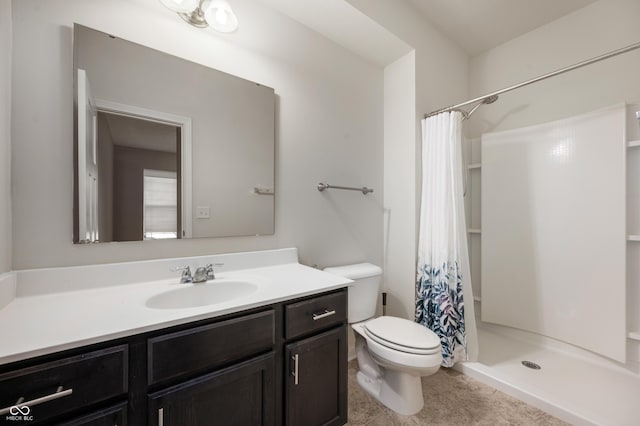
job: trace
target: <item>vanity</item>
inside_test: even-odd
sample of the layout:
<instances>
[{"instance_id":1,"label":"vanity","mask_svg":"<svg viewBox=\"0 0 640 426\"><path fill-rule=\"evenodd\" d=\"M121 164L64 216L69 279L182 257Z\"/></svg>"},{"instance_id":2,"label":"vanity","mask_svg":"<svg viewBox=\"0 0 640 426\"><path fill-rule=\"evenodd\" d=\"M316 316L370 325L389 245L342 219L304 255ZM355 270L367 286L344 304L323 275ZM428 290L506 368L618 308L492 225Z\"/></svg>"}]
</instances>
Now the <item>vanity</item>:
<instances>
[{"instance_id":1,"label":"vanity","mask_svg":"<svg viewBox=\"0 0 640 426\"><path fill-rule=\"evenodd\" d=\"M0 332L0 407L2 424L18 423L80 425L340 425L347 422L347 287L349 280L298 264L296 249L270 251L82 267L27 271L18 278L17 297L0 311L0 324L22 324L22 329L3 326ZM214 280L200 284L178 284L178 277L126 283L145 271L164 274L178 263L201 264L205 262L224 263ZM72 281L90 270L97 273L96 284L87 288ZM51 278L47 286L40 282L45 275ZM239 283L255 287L250 292ZM228 289L238 285L238 293ZM111 279L115 285L102 285Z\"/></svg>"},{"instance_id":2,"label":"vanity","mask_svg":"<svg viewBox=\"0 0 640 426\"><path fill-rule=\"evenodd\" d=\"M296 248L267 251L11 272L13 289L7 292L0 277L0 424L138 425L340 425L347 422L347 289L350 280L299 264ZM276 92L273 88L219 71L77 24L73 25L73 86L74 183L73 242L100 253L113 249L96 249L97 243L130 242L140 251L175 244L170 253L181 252L184 239L268 235L275 233ZM180 270L195 270L209 264L216 265L215 278L199 284L181 282Z\"/></svg>"}]
</instances>

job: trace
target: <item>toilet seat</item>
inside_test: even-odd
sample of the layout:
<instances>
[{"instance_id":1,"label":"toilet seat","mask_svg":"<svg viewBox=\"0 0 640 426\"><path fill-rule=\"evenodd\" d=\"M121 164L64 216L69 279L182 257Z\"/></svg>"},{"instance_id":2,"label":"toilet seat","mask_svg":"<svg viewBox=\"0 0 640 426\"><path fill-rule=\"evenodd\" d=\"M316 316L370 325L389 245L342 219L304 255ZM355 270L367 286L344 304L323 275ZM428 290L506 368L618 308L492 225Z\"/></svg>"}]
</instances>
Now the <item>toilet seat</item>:
<instances>
[{"instance_id":1,"label":"toilet seat","mask_svg":"<svg viewBox=\"0 0 640 426\"><path fill-rule=\"evenodd\" d=\"M441 347L440 340L434 332L421 325L406 319L387 316L383 316L366 322L362 327L367 337L382 346L405 353L419 355L428 355L441 353Z\"/></svg>"}]
</instances>

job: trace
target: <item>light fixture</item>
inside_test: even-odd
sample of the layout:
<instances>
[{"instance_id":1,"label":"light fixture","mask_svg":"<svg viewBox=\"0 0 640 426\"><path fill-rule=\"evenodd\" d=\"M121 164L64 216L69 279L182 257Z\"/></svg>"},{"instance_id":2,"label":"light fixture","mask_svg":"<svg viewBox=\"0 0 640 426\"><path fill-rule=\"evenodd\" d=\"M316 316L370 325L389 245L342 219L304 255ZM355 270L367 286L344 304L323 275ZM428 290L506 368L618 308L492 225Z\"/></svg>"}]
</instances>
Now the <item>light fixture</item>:
<instances>
[{"instance_id":1,"label":"light fixture","mask_svg":"<svg viewBox=\"0 0 640 426\"><path fill-rule=\"evenodd\" d=\"M238 27L238 21L229 3L225 0L160 0L162 4L171 10L178 13L184 20L195 27L202 28L210 27L217 31L225 33L234 32Z\"/></svg>"}]
</instances>

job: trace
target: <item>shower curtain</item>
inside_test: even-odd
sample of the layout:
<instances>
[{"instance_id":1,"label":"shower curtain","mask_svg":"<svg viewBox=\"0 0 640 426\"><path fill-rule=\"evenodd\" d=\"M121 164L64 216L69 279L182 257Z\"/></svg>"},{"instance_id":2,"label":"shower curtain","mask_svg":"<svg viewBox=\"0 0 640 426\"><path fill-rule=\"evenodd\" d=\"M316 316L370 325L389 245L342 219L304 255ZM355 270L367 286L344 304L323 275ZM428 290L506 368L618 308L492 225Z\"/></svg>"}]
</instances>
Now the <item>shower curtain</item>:
<instances>
[{"instance_id":1,"label":"shower curtain","mask_svg":"<svg viewBox=\"0 0 640 426\"><path fill-rule=\"evenodd\" d=\"M442 349L442 366L451 367L455 362L477 359L477 339L468 253L463 194L462 138L461 132L462 113L456 111L443 113L422 120L422 188L416 288L416 321L432 330L440 337Z\"/></svg>"}]
</instances>

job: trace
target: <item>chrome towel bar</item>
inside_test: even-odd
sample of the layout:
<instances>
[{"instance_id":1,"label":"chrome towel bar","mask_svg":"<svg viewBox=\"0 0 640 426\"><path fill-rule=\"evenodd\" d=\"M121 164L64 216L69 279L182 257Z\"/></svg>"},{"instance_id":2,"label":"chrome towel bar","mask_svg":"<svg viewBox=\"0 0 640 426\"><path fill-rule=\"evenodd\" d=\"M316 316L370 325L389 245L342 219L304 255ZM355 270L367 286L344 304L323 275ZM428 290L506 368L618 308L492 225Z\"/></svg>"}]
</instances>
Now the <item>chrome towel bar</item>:
<instances>
[{"instance_id":1,"label":"chrome towel bar","mask_svg":"<svg viewBox=\"0 0 640 426\"><path fill-rule=\"evenodd\" d=\"M254 187L253 191L255 194L262 195L274 195L274 189L272 188L266 188L258 187Z\"/></svg>"},{"instance_id":2,"label":"chrome towel bar","mask_svg":"<svg viewBox=\"0 0 640 426\"><path fill-rule=\"evenodd\" d=\"M331 189L352 190L359 191L363 193L365 195L369 193L374 191L373 189L365 187L360 188L354 187L335 186L323 183L319 183L317 186L318 191L322 192L326 189Z\"/></svg>"}]
</instances>

